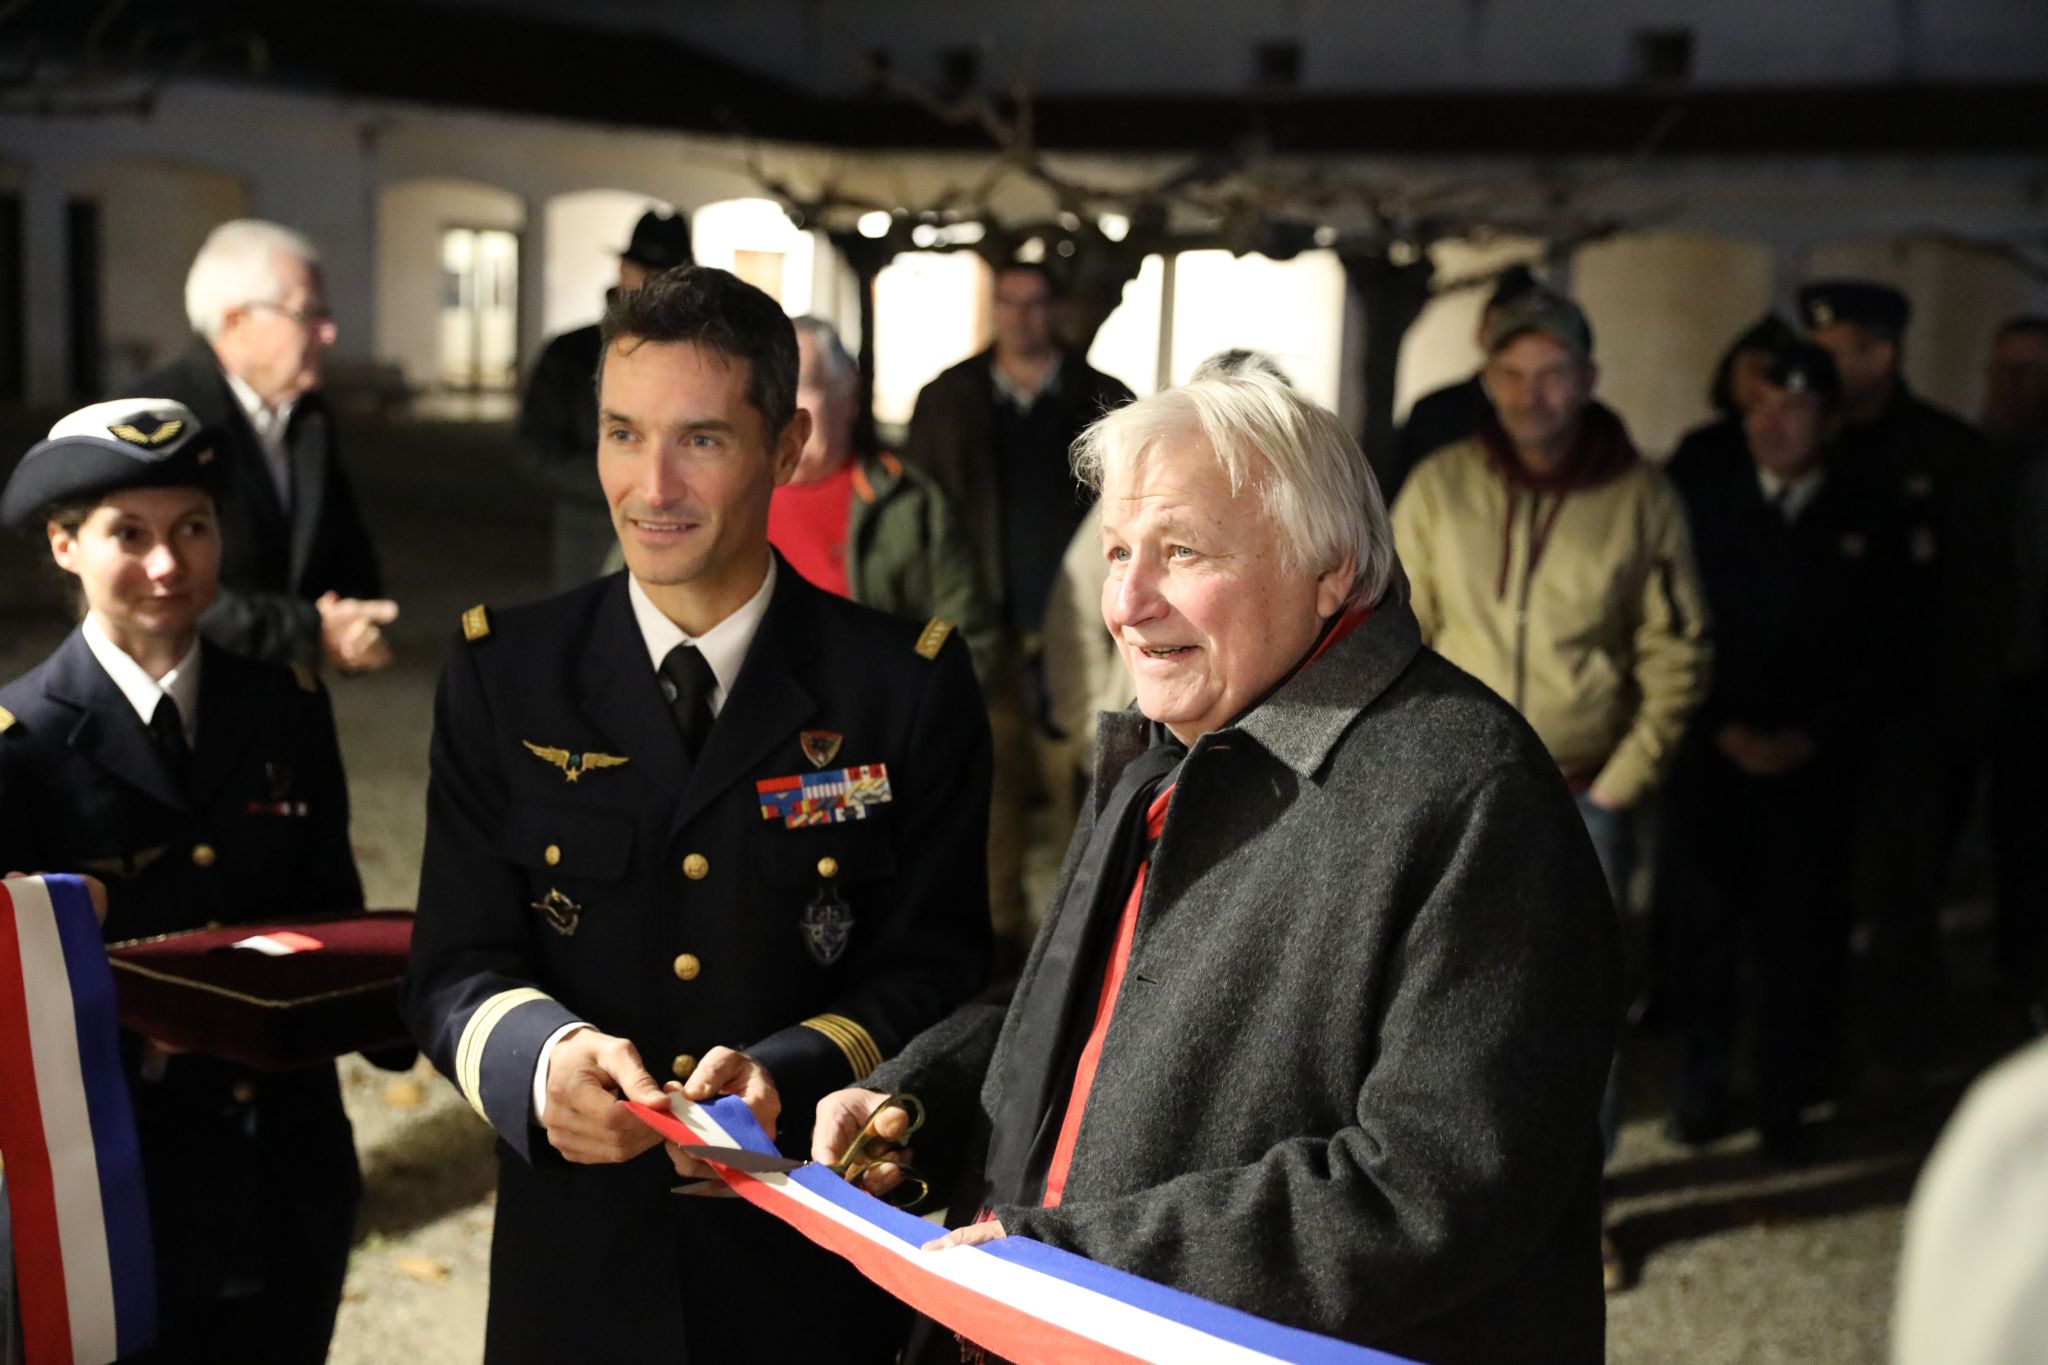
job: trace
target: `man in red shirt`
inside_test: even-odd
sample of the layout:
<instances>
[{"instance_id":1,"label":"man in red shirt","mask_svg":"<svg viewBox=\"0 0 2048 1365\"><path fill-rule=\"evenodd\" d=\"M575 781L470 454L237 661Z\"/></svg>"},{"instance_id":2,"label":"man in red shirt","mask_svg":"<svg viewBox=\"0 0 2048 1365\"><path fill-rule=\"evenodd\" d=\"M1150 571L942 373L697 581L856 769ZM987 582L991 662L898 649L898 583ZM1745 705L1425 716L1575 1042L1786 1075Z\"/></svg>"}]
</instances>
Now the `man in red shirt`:
<instances>
[{"instance_id":1,"label":"man in red shirt","mask_svg":"<svg viewBox=\"0 0 2048 1365\"><path fill-rule=\"evenodd\" d=\"M790 483L775 490L769 512L769 539L795 570L818 587L895 615L921 620L937 616L952 622L968 644L978 673L986 680L999 637L996 617L952 506L930 477L885 452L864 453L857 446L858 375L855 363L829 324L812 316L795 320L800 359L798 402L813 418L812 431Z\"/></svg>"}]
</instances>

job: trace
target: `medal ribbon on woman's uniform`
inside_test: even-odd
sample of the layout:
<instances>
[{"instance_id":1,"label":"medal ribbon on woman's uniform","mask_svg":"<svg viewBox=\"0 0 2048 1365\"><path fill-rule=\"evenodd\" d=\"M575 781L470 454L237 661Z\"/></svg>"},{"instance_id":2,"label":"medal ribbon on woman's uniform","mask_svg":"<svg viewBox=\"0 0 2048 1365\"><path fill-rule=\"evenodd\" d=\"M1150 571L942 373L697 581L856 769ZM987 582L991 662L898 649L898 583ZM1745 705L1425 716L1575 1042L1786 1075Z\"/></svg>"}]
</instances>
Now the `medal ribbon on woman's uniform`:
<instances>
[{"instance_id":1,"label":"medal ribbon on woman's uniform","mask_svg":"<svg viewBox=\"0 0 2048 1365\"><path fill-rule=\"evenodd\" d=\"M784 1173L751 1174L712 1161L719 1175L736 1193L843 1258L890 1294L992 1353L1020 1365L1128 1365L1132 1362L1327 1365L1408 1365L1396 1357L1253 1317L1026 1238L1011 1236L977 1246L928 1253L919 1249L942 1231L932 1223L889 1206L815 1162ZM773 1157L777 1150L737 1096L699 1107L676 1097L672 1113L637 1104L631 1106L647 1124L679 1144L721 1146Z\"/></svg>"},{"instance_id":2,"label":"medal ribbon on woman's uniform","mask_svg":"<svg viewBox=\"0 0 2048 1365\"><path fill-rule=\"evenodd\" d=\"M12 1219L18 1313L27 1365L102 1365L145 1348L155 1335L156 1305L150 1239L139 1146L119 1049L114 981L86 886L75 876L9 878L0 883L0 1150Z\"/></svg>"}]
</instances>

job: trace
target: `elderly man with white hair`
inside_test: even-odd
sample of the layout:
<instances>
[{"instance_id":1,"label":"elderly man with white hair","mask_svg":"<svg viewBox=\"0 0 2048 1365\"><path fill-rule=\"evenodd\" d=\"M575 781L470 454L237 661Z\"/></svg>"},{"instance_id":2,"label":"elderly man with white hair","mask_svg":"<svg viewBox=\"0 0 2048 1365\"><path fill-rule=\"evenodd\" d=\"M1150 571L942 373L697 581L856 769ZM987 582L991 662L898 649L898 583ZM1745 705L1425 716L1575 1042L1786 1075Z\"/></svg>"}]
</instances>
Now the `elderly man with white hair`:
<instances>
[{"instance_id":1,"label":"elderly man with white hair","mask_svg":"<svg viewBox=\"0 0 2048 1365\"><path fill-rule=\"evenodd\" d=\"M216 495L223 552L218 595L200 625L207 639L259 660L333 666L350 673L381 668L393 657L380 631L399 611L384 595L380 572L348 479L337 457L333 416L318 392L324 361L337 336L314 246L303 237L275 223L245 218L221 224L206 238L188 273L184 297L196 342L183 356L134 382L128 395L167 398L184 403L211 432L222 466Z\"/></svg>"},{"instance_id":2,"label":"elderly man with white hair","mask_svg":"<svg viewBox=\"0 0 2048 1365\"><path fill-rule=\"evenodd\" d=\"M1567 788L1529 725L1487 688L1422 646L1381 498L1359 450L1332 415L1269 376L1210 377L1129 405L1092 426L1077 447L1077 471L1101 490L1105 622L1136 685L1136 710L1101 718L1094 780L1054 903L1010 1002L966 1007L819 1109L813 1155L834 1158L890 1092L916 1091L930 1116L914 1156L927 1174L952 1183L951 1244L1023 1235L1280 1322L1428 1362L1599 1361L1603 1352L1597 1109L1621 1006L1616 927L1599 866Z\"/></svg>"}]
</instances>

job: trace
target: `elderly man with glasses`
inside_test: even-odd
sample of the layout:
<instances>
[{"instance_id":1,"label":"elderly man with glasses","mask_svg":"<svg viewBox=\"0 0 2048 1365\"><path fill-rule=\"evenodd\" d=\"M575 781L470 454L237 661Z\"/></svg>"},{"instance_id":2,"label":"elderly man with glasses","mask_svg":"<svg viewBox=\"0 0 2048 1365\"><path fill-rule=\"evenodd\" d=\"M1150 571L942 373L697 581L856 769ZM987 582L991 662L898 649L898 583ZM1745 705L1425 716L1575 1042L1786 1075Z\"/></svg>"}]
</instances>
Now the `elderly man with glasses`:
<instances>
[{"instance_id":1,"label":"elderly man with glasses","mask_svg":"<svg viewBox=\"0 0 2048 1365\"><path fill-rule=\"evenodd\" d=\"M334 666L350 673L382 668L393 658L380 629L399 614L395 603L385 599L379 567L347 477L337 457L333 416L318 391L326 354L338 338L314 247L298 233L262 220L235 220L214 228L191 265L185 288L187 313L196 343L174 362L136 381L129 393L173 399L188 406L211 432L221 461L217 501L223 553L219 592L200 625L207 639L260 660Z\"/></svg>"}]
</instances>

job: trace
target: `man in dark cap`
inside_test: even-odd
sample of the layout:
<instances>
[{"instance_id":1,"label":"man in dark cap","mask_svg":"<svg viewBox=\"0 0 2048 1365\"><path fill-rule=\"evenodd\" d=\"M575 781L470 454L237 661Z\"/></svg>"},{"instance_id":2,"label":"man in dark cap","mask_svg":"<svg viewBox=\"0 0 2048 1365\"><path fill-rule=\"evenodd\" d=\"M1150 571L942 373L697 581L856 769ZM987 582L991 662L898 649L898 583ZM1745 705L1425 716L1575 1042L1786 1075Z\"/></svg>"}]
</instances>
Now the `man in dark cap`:
<instances>
[{"instance_id":1,"label":"man in dark cap","mask_svg":"<svg viewBox=\"0 0 2048 1365\"><path fill-rule=\"evenodd\" d=\"M549 340L533 368L519 422L519 434L527 450L529 474L552 498L552 587L559 592L598 575L615 542L610 517L596 477L597 402L595 380L600 356L600 325L595 322ZM650 209L638 220L628 245L620 252L617 284L607 297L638 289L651 274L693 261L688 217Z\"/></svg>"},{"instance_id":2,"label":"man in dark cap","mask_svg":"<svg viewBox=\"0 0 2048 1365\"><path fill-rule=\"evenodd\" d=\"M1492 408L1484 389L1481 369L1459 383L1440 388L1415 401L1398 435L1393 459L1375 467L1390 505L1408 473L1425 457L1441 447L1473 437ZM1528 266L1516 263L1500 273L1483 309L1474 340L1483 353L1490 330L1503 306L1541 287Z\"/></svg>"},{"instance_id":3,"label":"man in dark cap","mask_svg":"<svg viewBox=\"0 0 2048 1365\"><path fill-rule=\"evenodd\" d=\"M1873 587L1888 616L1917 629L1919 645L1895 651L1874 677L1876 715L1859 784L1857 872L1863 906L1872 923L1879 1046L1899 1059L1924 1053L1923 1004L1940 981L1936 920L1951 834L1972 787L1984 746L2004 639L2005 555L1992 502L1989 461L1984 441L1967 423L1913 395L1902 376L1903 338L1911 307L1899 290L1870 281L1840 280L1810 284L1800 293L1800 311L1813 341L1831 354L1840 375L1844 426L1831 467L1843 478L1864 482L1873 501Z\"/></svg>"},{"instance_id":4,"label":"man in dark cap","mask_svg":"<svg viewBox=\"0 0 2048 1365\"><path fill-rule=\"evenodd\" d=\"M1666 798L1664 848L1685 1031L1673 1135L1686 1143L1710 1142L1736 1127L1730 1107L1745 964L1754 972L1758 1018L1754 1036L1755 1118L1767 1157L1792 1163L1806 1154L1800 1108L1826 1091L1838 1065L1841 984L1848 932L1846 865L1851 827L1848 784L1864 718L1861 702L1871 641L1870 550L1862 483L1833 477L1825 459L1841 427L1839 378L1826 351L1794 341L1781 349L1745 415L1746 457L1740 466L1702 465L1683 486L1703 585L1715 626L1716 667L1711 688L1688 734Z\"/></svg>"}]
</instances>

